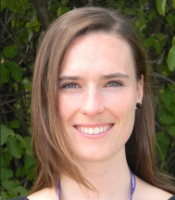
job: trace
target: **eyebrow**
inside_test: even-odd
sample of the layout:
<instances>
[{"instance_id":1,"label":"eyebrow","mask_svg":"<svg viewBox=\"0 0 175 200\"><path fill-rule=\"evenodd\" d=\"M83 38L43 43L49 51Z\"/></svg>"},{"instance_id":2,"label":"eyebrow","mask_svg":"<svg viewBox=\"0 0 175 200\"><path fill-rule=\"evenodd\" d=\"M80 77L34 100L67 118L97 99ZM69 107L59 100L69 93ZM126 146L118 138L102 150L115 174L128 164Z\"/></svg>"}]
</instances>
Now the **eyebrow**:
<instances>
[{"instance_id":1,"label":"eyebrow","mask_svg":"<svg viewBox=\"0 0 175 200\"><path fill-rule=\"evenodd\" d=\"M124 78L128 78L130 77L126 74L120 73L113 73L111 74L103 75L102 78L107 79L120 77ZM59 76L59 81L70 80L79 80L82 78L78 76L61 76L60 78Z\"/></svg>"},{"instance_id":2,"label":"eyebrow","mask_svg":"<svg viewBox=\"0 0 175 200\"><path fill-rule=\"evenodd\" d=\"M70 80L77 80L82 79L80 77L76 76L61 76L60 78L59 76L59 81Z\"/></svg>"},{"instance_id":3,"label":"eyebrow","mask_svg":"<svg viewBox=\"0 0 175 200\"><path fill-rule=\"evenodd\" d=\"M107 79L120 77L124 78L128 78L130 77L126 74L120 73L113 73L111 74L103 75L103 78Z\"/></svg>"}]
</instances>

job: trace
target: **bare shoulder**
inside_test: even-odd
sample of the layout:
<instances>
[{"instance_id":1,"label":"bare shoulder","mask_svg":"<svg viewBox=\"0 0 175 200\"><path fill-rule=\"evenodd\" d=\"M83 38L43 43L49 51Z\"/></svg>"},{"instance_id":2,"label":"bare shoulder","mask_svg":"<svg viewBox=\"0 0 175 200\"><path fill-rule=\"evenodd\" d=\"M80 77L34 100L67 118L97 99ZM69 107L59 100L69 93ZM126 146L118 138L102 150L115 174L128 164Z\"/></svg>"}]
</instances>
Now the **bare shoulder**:
<instances>
[{"instance_id":1,"label":"bare shoulder","mask_svg":"<svg viewBox=\"0 0 175 200\"><path fill-rule=\"evenodd\" d=\"M167 200L172 197L172 194L156 187L149 184L137 177L136 178L136 182L137 182L135 195L135 199L142 200Z\"/></svg>"},{"instance_id":2,"label":"bare shoulder","mask_svg":"<svg viewBox=\"0 0 175 200\"><path fill-rule=\"evenodd\" d=\"M55 188L45 188L43 189L38 191L34 193L33 193L27 197L29 200L41 200L39 199L45 200L49 200L47 199L53 200L57 200L58 198Z\"/></svg>"}]
</instances>

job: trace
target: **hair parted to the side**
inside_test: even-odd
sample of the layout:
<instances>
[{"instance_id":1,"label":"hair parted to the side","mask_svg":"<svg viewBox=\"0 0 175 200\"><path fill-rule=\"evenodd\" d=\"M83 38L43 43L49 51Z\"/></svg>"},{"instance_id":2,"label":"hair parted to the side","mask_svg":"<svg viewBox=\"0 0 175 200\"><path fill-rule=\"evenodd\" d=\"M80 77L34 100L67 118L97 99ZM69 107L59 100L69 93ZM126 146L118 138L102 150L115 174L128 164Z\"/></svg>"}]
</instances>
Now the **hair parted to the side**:
<instances>
[{"instance_id":1,"label":"hair parted to the side","mask_svg":"<svg viewBox=\"0 0 175 200\"><path fill-rule=\"evenodd\" d=\"M58 89L58 79L63 59L66 51L70 44L76 37L93 32L101 31L115 36L119 36L126 40L132 49L133 57L135 63L136 77L139 81L141 75L144 75L144 95L141 109L136 111L135 124L132 134L126 145L126 153L128 164L135 174L147 182L153 185L172 193L175 192L175 188L169 184L168 177L159 173L156 167L156 163L154 153L154 139L155 135L154 126L154 117L147 75L147 56L143 50L138 37L130 22L123 15L116 11L110 11L103 8L91 7L76 9L69 12L58 18L48 29L39 46L35 63L33 82L32 99L32 115L33 143L34 155L36 159L37 177L35 184L31 192L32 193L46 187L50 187L54 186L58 180L61 173L64 173L76 180L79 183L91 188L87 181L82 176L70 152L70 148L61 128L61 122L59 118L59 112L57 104L57 99L59 94Z\"/></svg>"}]
</instances>

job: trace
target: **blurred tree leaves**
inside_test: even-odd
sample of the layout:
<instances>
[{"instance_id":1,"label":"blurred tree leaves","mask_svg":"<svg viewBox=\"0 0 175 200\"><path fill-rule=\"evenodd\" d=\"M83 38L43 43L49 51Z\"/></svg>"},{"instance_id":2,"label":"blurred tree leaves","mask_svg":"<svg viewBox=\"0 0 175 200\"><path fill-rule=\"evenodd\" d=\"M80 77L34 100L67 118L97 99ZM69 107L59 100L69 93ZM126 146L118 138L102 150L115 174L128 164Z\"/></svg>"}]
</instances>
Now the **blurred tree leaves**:
<instances>
[{"instance_id":1,"label":"blurred tree leaves","mask_svg":"<svg viewBox=\"0 0 175 200\"><path fill-rule=\"evenodd\" d=\"M152 91L158 94L153 96L155 106L156 132L157 143L158 163L162 170L170 173L175 176L175 115L175 25L175 0L157 0L155 1L141 0L132 1L124 0L119 1L97 0L90 1L86 0L74 0L76 1L64 0L57 1L49 0L43 0L42 5L47 12L42 13L38 6L41 0L2 0L1 3L1 64L1 87L2 95L1 110L2 114L1 135L1 173L2 199L11 198L20 195L26 195L31 187L35 177L34 169L35 163L31 150L30 104L31 92L31 87L33 68L38 42L46 27L48 22L44 24L43 19L49 19L51 22L66 12L72 9L85 6L100 6L120 10L132 20L142 39L142 43L149 53L151 60L154 73L149 74L157 79L157 84L152 83L151 87Z\"/></svg>"},{"instance_id":2,"label":"blurred tree leaves","mask_svg":"<svg viewBox=\"0 0 175 200\"><path fill-rule=\"evenodd\" d=\"M165 11L166 3L167 0L156 0L156 4L157 10L159 14L164 16L165 15Z\"/></svg>"},{"instance_id":3,"label":"blurred tree leaves","mask_svg":"<svg viewBox=\"0 0 175 200\"><path fill-rule=\"evenodd\" d=\"M168 66L168 67L170 71L174 71L175 67L175 44L174 47L173 45L169 51L168 58L167 62Z\"/></svg>"}]
</instances>

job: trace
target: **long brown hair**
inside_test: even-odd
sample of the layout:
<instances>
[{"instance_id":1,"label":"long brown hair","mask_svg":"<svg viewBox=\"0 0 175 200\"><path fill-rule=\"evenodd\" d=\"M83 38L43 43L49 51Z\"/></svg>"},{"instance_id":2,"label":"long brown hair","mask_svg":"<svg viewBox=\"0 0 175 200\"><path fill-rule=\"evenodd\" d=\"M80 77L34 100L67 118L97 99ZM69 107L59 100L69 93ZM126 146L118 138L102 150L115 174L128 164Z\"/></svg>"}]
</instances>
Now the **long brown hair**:
<instances>
[{"instance_id":1,"label":"long brown hair","mask_svg":"<svg viewBox=\"0 0 175 200\"><path fill-rule=\"evenodd\" d=\"M58 95L58 79L63 59L66 51L72 41L78 36L87 34L90 32L102 31L113 35L117 35L125 39L131 47L135 64L136 76L138 80L144 74L144 92L142 108L136 112L134 128L131 136L126 145L126 155L129 166L136 175L147 182L153 185L170 192L175 192L175 188L169 183L168 178L159 173L156 167L154 151L155 138L154 121L154 116L147 73L147 56L143 50L138 37L130 22L123 15L116 11L110 11L103 8L91 7L87 7L70 11L57 19L48 29L39 46L36 59L33 80L32 107L33 146L36 161L37 173L37 178L34 186L31 192L37 191L45 187L51 187L55 185L58 180L61 173L64 173L71 177L79 183L84 185L90 189L89 183L83 177L77 167L71 154L69 145L67 143L61 128L61 122L59 118L59 112L56 104Z\"/></svg>"}]
</instances>

